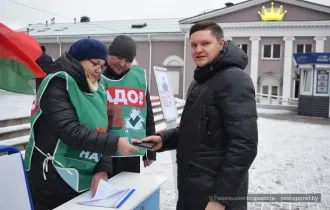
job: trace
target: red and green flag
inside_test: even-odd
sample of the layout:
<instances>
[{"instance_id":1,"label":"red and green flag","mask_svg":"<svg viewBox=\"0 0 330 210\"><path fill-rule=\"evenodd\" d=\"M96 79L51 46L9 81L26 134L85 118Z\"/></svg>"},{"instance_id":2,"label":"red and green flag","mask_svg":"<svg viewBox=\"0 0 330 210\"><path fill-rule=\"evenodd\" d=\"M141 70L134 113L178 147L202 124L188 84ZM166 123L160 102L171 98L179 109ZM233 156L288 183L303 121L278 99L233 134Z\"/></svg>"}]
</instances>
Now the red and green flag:
<instances>
[{"instance_id":1,"label":"red and green flag","mask_svg":"<svg viewBox=\"0 0 330 210\"><path fill-rule=\"evenodd\" d=\"M9 91L19 93L30 94L34 94L34 91L28 81L37 78L42 78L46 76L42 69L39 67L35 61L42 55L42 51L38 43L35 39L24 32L17 32L12 30L0 22L0 88Z\"/></svg>"}]
</instances>

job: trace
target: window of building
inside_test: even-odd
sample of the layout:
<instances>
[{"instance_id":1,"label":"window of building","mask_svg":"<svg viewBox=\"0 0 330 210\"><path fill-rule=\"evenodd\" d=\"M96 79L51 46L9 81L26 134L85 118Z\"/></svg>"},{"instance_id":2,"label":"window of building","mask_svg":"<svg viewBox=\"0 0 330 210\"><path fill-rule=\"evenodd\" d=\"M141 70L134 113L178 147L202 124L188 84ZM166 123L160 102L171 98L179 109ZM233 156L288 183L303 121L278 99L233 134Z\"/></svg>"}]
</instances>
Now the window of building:
<instances>
[{"instance_id":1,"label":"window of building","mask_svg":"<svg viewBox=\"0 0 330 210\"><path fill-rule=\"evenodd\" d=\"M304 71L304 92L310 92L311 90L312 75L312 71Z\"/></svg>"},{"instance_id":2,"label":"window of building","mask_svg":"<svg viewBox=\"0 0 330 210\"><path fill-rule=\"evenodd\" d=\"M238 45L247 55L248 49L248 45L246 44L238 44Z\"/></svg>"},{"instance_id":3,"label":"window of building","mask_svg":"<svg viewBox=\"0 0 330 210\"><path fill-rule=\"evenodd\" d=\"M278 86L268 86L264 85L263 87L262 85L262 94L268 95L269 93L269 91L271 91L271 95L276 96L278 96ZM267 96L262 96L265 97L267 98ZM277 97L273 97L271 98L275 98Z\"/></svg>"},{"instance_id":4,"label":"window of building","mask_svg":"<svg viewBox=\"0 0 330 210\"><path fill-rule=\"evenodd\" d=\"M280 59L281 55L281 45L279 44L273 44L269 45L267 44L263 46L263 58L266 59Z\"/></svg>"},{"instance_id":5,"label":"window of building","mask_svg":"<svg viewBox=\"0 0 330 210\"><path fill-rule=\"evenodd\" d=\"M304 95L312 95L312 78L313 80L312 71L310 70L302 70L301 73L301 87L300 89L302 90L301 94Z\"/></svg>"},{"instance_id":6,"label":"window of building","mask_svg":"<svg viewBox=\"0 0 330 210\"><path fill-rule=\"evenodd\" d=\"M310 44L306 45L305 46L305 52L307 53L308 52L312 52L312 45Z\"/></svg>"},{"instance_id":7,"label":"window of building","mask_svg":"<svg viewBox=\"0 0 330 210\"><path fill-rule=\"evenodd\" d=\"M276 96L278 96L278 86L271 86L271 95ZM271 97L275 99L278 97Z\"/></svg>"},{"instance_id":8,"label":"window of building","mask_svg":"<svg viewBox=\"0 0 330 210\"><path fill-rule=\"evenodd\" d=\"M173 92L174 96L179 98L183 98L183 87L180 82L181 81L183 80L183 72L184 60L180 57L175 55L171 55L166 58L163 63L163 66L167 68L167 72L169 83Z\"/></svg>"},{"instance_id":9,"label":"window of building","mask_svg":"<svg viewBox=\"0 0 330 210\"><path fill-rule=\"evenodd\" d=\"M317 69L315 73L315 81L316 87L314 91L314 94L317 95L324 95L328 96L329 92L329 70L323 69Z\"/></svg>"},{"instance_id":10,"label":"window of building","mask_svg":"<svg viewBox=\"0 0 330 210\"><path fill-rule=\"evenodd\" d=\"M268 95L268 86L262 86L262 94L267 95ZM266 96L261 96L266 98L268 97Z\"/></svg>"},{"instance_id":11,"label":"window of building","mask_svg":"<svg viewBox=\"0 0 330 210\"><path fill-rule=\"evenodd\" d=\"M312 45L310 44L297 44L297 47L296 52L299 53L305 53L312 52Z\"/></svg>"},{"instance_id":12,"label":"window of building","mask_svg":"<svg viewBox=\"0 0 330 210\"><path fill-rule=\"evenodd\" d=\"M262 93L262 97L260 99L260 103L267 103L278 104L280 103L280 99L279 101L278 97L280 95L279 90L280 86L280 82L278 77L270 74L264 74L260 79L260 88L261 86L260 92Z\"/></svg>"}]
</instances>

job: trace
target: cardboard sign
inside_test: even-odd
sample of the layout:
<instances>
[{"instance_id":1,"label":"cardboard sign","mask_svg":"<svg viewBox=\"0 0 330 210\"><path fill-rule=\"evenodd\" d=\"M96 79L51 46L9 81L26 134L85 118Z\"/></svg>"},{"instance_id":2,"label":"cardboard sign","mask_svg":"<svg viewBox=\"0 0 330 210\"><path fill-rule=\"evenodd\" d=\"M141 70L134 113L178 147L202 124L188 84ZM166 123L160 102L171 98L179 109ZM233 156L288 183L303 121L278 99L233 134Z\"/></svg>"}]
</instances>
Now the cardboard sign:
<instances>
[{"instance_id":1,"label":"cardboard sign","mask_svg":"<svg viewBox=\"0 0 330 210\"><path fill-rule=\"evenodd\" d=\"M154 69L159 95L162 108L165 121L172 121L177 119L178 118L177 109L172 89L168 79L167 70L166 68L159 67L155 66Z\"/></svg>"}]
</instances>

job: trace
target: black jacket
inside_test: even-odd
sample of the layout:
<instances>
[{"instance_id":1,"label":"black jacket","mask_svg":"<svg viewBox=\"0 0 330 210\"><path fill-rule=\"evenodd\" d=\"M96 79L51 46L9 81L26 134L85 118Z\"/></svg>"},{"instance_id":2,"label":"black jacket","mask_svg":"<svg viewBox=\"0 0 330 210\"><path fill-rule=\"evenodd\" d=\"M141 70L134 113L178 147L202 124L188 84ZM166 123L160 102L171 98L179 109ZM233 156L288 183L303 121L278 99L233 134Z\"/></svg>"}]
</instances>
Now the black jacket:
<instances>
[{"instance_id":1,"label":"black jacket","mask_svg":"<svg viewBox=\"0 0 330 210\"><path fill-rule=\"evenodd\" d=\"M112 165L112 174L109 174L109 176L113 176L123 171L136 172L140 172L140 158L138 157L113 158L112 158L108 156L103 156L100 161L97 169L97 172L102 170ZM150 98L149 90L147 88L146 97L147 112L146 121L146 136L156 135L155 134L155 125L153 112L152 108L152 104ZM104 70L103 75L108 78L112 80L117 80L121 79L124 75L128 73L130 70L129 70L125 72L120 75L118 75L112 70L110 66L107 66L106 70ZM147 154L143 156L143 160L156 160L156 152L151 151L147 151Z\"/></svg>"},{"instance_id":2,"label":"black jacket","mask_svg":"<svg viewBox=\"0 0 330 210\"><path fill-rule=\"evenodd\" d=\"M114 136L107 133L101 133L83 128L79 124L76 112L70 100L66 87L66 82L63 78L54 77L49 83L42 96L40 102L40 106L42 113L34 125L35 145L46 154L53 154L58 139L73 148L95 152L106 155L114 155L117 149L118 136ZM29 181L31 187L35 209L52 209L60 205L78 195L78 194L65 183L56 171L50 161L48 164L48 173L46 173L47 181L43 177L43 161L47 158L34 148L31 165L31 169L28 172ZM84 71L79 62L75 60L68 54L65 54L49 67L49 73L53 73L58 71L62 71L66 72L74 78L77 83L80 90L90 94L90 91Z\"/></svg>"},{"instance_id":3,"label":"black jacket","mask_svg":"<svg viewBox=\"0 0 330 210\"><path fill-rule=\"evenodd\" d=\"M52 57L48 55L44 52L43 53L36 61L36 62L43 71L47 74L48 74L48 68L53 62L53 61ZM36 81L36 89L38 89L43 79L41 78L37 78Z\"/></svg>"},{"instance_id":4,"label":"black jacket","mask_svg":"<svg viewBox=\"0 0 330 210\"><path fill-rule=\"evenodd\" d=\"M44 52L36 61L36 62L45 73L47 73L47 69L53 62L53 61L52 57L48 55Z\"/></svg>"},{"instance_id":5,"label":"black jacket","mask_svg":"<svg viewBox=\"0 0 330 210\"><path fill-rule=\"evenodd\" d=\"M248 171L257 153L258 136L255 92L252 80L244 71L248 61L247 55L236 45L230 41L225 43L224 47L213 63L195 70L194 79L190 87L179 127L160 134L163 141L163 150L177 149L178 181L179 198L177 208L181 210L204 210L208 202L215 198L226 206L226 210L233 209L242 210L247 209L247 201L231 201L221 200L222 197L229 197L246 196L248 189Z\"/></svg>"}]
</instances>

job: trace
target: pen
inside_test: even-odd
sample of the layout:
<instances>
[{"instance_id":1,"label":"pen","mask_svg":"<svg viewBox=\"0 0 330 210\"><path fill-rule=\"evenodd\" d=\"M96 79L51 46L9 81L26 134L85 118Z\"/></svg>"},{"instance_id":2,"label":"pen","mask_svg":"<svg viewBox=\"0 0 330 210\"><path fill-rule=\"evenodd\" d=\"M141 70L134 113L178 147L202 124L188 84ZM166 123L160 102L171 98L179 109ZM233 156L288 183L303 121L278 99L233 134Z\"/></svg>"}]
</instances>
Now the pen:
<instances>
[{"instance_id":1,"label":"pen","mask_svg":"<svg viewBox=\"0 0 330 210\"><path fill-rule=\"evenodd\" d=\"M126 127L126 125L124 129L124 130L129 141L131 145L132 143L133 145L131 137Z\"/></svg>"}]
</instances>

